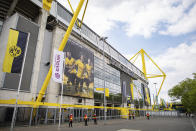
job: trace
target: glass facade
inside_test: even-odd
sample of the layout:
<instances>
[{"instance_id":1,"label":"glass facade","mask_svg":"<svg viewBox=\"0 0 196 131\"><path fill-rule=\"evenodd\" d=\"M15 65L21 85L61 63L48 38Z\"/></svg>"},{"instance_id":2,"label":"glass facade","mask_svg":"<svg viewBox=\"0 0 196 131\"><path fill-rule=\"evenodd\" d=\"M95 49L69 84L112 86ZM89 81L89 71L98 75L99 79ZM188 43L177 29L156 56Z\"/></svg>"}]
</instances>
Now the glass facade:
<instances>
[{"instance_id":1,"label":"glass facade","mask_svg":"<svg viewBox=\"0 0 196 131\"><path fill-rule=\"evenodd\" d=\"M97 92L101 93L100 91L96 91L96 88L104 88L104 78L105 80L105 88L109 88L109 93L112 94L119 94L121 93L120 78L120 72L117 70L106 64L105 65L105 70L103 70L103 60L98 58L99 57L94 57L94 64L95 62L94 67L94 91Z\"/></svg>"},{"instance_id":2,"label":"glass facade","mask_svg":"<svg viewBox=\"0 0 196 131\"><path fill-rule=\"evenodd\" d=\"M134 97L134 99L144 99L142 98L143 96L141 84L141 81L137 80L135 80L133 81L134 85L133 91ZM141 97L141 95L142 95L142 96Z\"/></svg>"}]
</instances>

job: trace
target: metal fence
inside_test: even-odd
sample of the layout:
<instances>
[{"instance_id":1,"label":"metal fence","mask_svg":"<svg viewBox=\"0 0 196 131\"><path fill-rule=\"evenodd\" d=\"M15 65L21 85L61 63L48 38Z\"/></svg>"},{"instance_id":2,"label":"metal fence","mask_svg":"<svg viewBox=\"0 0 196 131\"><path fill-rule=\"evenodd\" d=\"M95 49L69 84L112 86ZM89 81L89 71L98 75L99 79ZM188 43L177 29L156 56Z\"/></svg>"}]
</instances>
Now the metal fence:
<instances>
[{"instance_id":1,"label":"metal fence","mask_svg":"<svg viewBox=\"0 0 196 131\"><path fill-rule=\"evenodd\" d=\"M34 109L30 107L18 107L18 110L16 118L15 126L35 126L43 124L58 124L59 122L59 116L60 111L59 108L39 107L41 108ZM133 112L134 113L135 119L146 119L146 114L149 113L151 118L151 119L162 118L182 118L186 117L186 115L178 112L176 111L160 111L156 112L156 111L135 110L129 110L130 113L126 115L121 115L121 114L120 110L114 109L107 109L106 118L106 120L123 119L129 119ZM104 120L104 110L102 109L97 109L67 108L62 108L61 119L61 124L68 123L69 119L69 115L72 114L73 116L73 122L76 123L82 122L84 121L84 117L85 113L88 117L89 122L93 120L93 115L96 114L96 117L98 121L100 121ZM12 107L0 107L0 127L9 127L11 124L12 117L14 108Z\"/></svg>"}]
</instances>

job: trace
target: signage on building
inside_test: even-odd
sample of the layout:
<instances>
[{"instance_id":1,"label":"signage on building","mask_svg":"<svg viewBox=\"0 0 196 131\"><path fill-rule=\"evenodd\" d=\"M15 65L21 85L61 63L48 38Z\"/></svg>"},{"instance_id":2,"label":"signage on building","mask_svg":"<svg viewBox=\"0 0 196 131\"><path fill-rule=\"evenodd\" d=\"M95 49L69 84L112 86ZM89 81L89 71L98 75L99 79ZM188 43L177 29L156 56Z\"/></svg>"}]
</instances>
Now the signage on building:
<instances>
[{"instance_id":1,"label":"signage on building","mask_svg":"<svg viewBox=\"0 0 196 131\"><path fill-rule=\"evenodd\" d=\"M53 61L52 76L52 77L55 82L62 83L63 75L63 67L64 57L64 53L62 51L54 50Z\"/></svg>"},{"instance_id":2,"label":"signage on building","mask_svg":"<svg viewBox=\"0 0 196 131\"><path fill-rule=\"evenodd\" d=\"M65 61L64 78L64 82L63 80L64 86L64 95L76 96L80 97L93 98L94 94L94 54L88 49L84 47L80 44L75 42L75 41L69 39L64 50L64 51L66 55Z\"/></svg>"}]
</instances>

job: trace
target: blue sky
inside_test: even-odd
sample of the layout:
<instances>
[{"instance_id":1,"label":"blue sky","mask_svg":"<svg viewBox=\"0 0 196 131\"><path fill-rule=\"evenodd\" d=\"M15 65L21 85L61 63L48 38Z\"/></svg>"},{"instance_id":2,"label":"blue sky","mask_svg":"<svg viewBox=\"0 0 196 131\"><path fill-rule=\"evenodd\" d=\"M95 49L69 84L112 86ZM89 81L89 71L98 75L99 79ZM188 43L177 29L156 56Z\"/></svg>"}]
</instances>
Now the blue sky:
<instances>
[{"instance_id":1,"label":"blue sky","mask_svg":"<svg viewBox=\"0 0 196 131\"><path fill-rule=\"evenodd\" d=\"M143 48L154 60L161 68L166 73L167 77L160 94L160 97L165 98L168 102L170 99L167 94L168 90L170 89L179 82L188 77L192 77L192 73L196 71L196 0L119 0L89 0L89 2L84 20L85 23L92 29L101 36L106 36L108 37L107 41L128 59L141 49ZM154 79L149 81L149 86L152 94L156 93L155 92L153 83L156 82L159 88L162 79ZM149 72L159 73L149 61L147 60L148 65L147 70ZM74 10L79 2L75 0L71 0ZM64 6L70 10L70 8L67 3L63 0L59 0ZM135 63L138 68L142 68L140 64ZM81 19L82 13L79 16Z\"/></svg>"},{"instance_id":2,"label":"blue sky","mask_svg":"<svg viewBox=\"0 0 196 131\"><path fill-rule=\"evenodd\" d=\"M142 48L152 56L156 56L162 53L170 47L175 47L181 43L185 42L190 45L190 44L193 40L193 37L196 36L196 32L192 32L184 35L176 36L167 36L154 33L150 38L145 38L142 36L137 35L137 36L132 37L128 37L125 35L125 31L122 28L123 24L119 23L118 23L116 28L111 29L110 31L106 32L105 36L108 36L108 42L112 44L111 45L117 49L118 49L119 52L123 54L133 54L140 50Z\"/></svg>"}]
</instances>

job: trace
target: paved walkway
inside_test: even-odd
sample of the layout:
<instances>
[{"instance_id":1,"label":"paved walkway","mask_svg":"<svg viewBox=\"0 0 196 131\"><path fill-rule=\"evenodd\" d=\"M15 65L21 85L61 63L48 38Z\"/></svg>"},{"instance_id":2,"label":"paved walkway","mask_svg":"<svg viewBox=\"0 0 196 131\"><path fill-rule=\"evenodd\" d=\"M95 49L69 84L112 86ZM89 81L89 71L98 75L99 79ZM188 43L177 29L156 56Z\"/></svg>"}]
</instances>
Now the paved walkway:
<instances>
[{"instance_id":1,"label":"paved walkway","mask_svg":"<svg viewBox=\"0 0 196 131\"><path fill-rule=\"evenodd\" d=\"M58 124L56 125L43 125L27 127L15 127L14 130L17 131L56 131L54 130L61 131L107 131L196 131L193 129L192 122L191 123L190 119L184 118L172 119L174 118L154 118L150 120L147 120L142 118L138 118L134 120L107 120L105 124L104 121L98 121L98 125L95 125L91 122L89 122L88 126L84 126L84 123L73 123L73 128L69 128L67 122L66 124L62 124L60 129L58 129ZM0 128L1 131L9 131L9 128Z\"/></svg>"}]
</instances>

